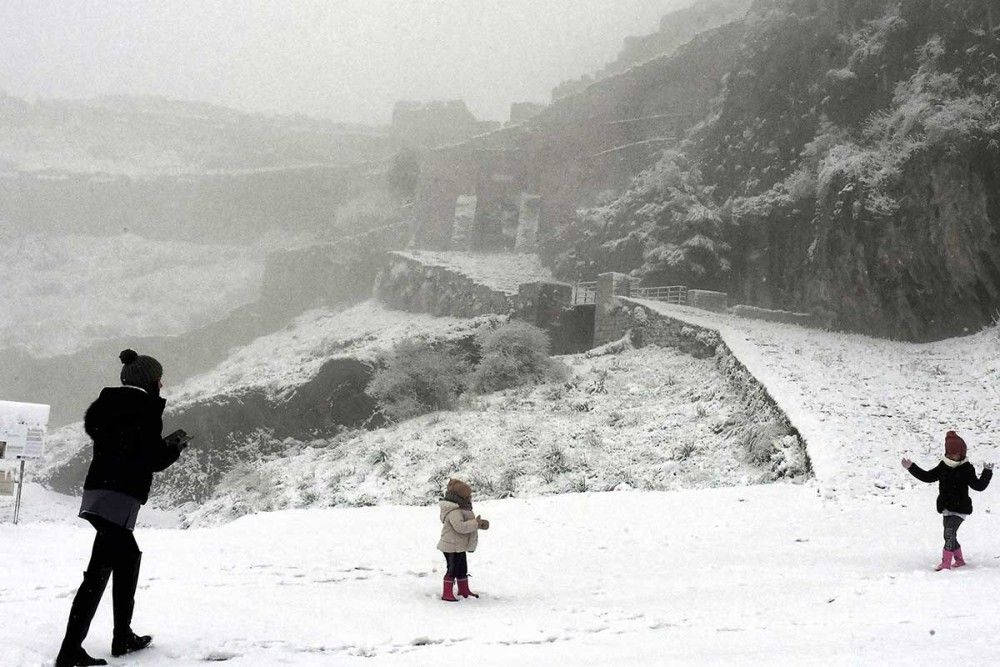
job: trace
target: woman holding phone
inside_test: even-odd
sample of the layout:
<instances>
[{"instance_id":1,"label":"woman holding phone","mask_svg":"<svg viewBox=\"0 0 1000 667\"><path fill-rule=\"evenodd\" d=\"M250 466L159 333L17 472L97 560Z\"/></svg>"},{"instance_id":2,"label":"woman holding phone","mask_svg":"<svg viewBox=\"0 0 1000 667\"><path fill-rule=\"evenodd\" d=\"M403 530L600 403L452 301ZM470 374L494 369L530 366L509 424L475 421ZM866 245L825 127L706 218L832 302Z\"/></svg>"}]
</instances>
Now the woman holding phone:
<instances>
[{"instance_id":1,"label":"woman holding phone","mask_svg":"<svg viewBox=\"0 0 1000 667\"><path fill-rule=\"evenodd\" d=\"M152 637L135 635L131 627L141 554L132 532L140 508L148 499L153 473L164 470L176 461L190 439L182 430L162 439L162 416L166 401L160 397L163 369L157 360L128 349L120 353L122 386L104 388L98 398L87 410L84 421L85 431L93 439L93 457L85 483L79 516L91 523L96 531L91 557L81 585L72 603L65 636L56 661L56 667L71 667L108 664L105 660L93 658L81 647L109 580L113 578L112 594L114 627L111 653L116 657L146 648L152 642Z\"/></svg>"}]
</instances>

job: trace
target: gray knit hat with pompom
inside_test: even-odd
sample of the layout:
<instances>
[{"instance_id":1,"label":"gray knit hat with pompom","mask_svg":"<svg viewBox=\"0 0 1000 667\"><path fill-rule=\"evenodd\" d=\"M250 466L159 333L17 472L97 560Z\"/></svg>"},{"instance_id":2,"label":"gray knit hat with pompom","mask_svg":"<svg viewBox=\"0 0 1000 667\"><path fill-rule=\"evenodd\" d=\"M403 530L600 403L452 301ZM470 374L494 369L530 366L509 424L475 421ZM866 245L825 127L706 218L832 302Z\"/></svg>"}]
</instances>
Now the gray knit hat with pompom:
<instances>
[{"instance_id":1,"label":"gray knit hat with pompom","mask_svg":"<svg viewBox=\"0 0 1000 667\"><path fill-rule=\"evenodd\" d=\"M144 388L154 386L162 378L163 372L162 366L155 358L139 354L133 350L127 349L120 353L119 358L123 364L120 376L121 384Z\"/></svg>"}]
</instances>

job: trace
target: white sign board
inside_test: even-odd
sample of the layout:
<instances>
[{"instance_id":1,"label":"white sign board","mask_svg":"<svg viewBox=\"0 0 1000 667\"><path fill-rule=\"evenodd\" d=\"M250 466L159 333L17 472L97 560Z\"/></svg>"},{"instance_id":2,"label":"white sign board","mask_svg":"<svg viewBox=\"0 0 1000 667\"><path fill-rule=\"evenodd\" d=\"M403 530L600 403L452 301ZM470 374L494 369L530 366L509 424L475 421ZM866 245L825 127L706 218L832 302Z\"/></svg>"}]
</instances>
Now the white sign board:
<instances>
[{"instance_id":1,"label":"white sign board","mask_svg":"<svg viewBox=\"0 0 1000 667\"><path fill-rule=\"evenodd\" d=\"M0 401L0 460L32 460L42 458L45 432L49 417L50 405Z\"/></svg>"}]
</instances>

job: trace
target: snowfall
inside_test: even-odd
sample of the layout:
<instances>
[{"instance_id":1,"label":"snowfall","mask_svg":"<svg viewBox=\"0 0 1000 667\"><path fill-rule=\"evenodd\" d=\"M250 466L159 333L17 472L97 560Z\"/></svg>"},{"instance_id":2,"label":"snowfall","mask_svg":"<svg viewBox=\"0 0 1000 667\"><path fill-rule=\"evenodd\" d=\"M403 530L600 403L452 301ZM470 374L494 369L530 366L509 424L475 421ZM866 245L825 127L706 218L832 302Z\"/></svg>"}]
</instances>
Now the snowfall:
<instances>
[{"instance_id":1,"label":"snowfall","mask_svg":"<svg viewBox=\"0 0 1000 667\"><path fill-rule=\"evenodd\" d=\"M145 509L136 536L145 555L134 628L155 636L152 649L110 663L120 665L191 665L214 660L236 665L437 665L459 660L483 665L762 664L990 664L1000 659L1000 598L992 588L1000 573L1000 486L972 496L976 509L959 534L969 566L950 572L934 572L942 541L934 487L918 483L898 465L904 455L928 468L940 457L944 432L954 428L966 438L974 465L998 459L1000 328L923 346L716 315L650 302L636 304L718 331L727 345L765 387L803 435L815 476L795 483L717 485L661 491L628 490L534 495L477 502L476 511L492 521L469 560L472 586L483 597L449 604L439 600L444 559L434 549L440 526L435 505L295 509L249 514L223 524L180 529L178 515ZM76 500L28 483L21 524L0 523L0 665L40 665L52 662L91 543L92 530L75 518ZM108 658L111 607L105 599L85 646L95 655Z\"/></svg>"}]
</instances>

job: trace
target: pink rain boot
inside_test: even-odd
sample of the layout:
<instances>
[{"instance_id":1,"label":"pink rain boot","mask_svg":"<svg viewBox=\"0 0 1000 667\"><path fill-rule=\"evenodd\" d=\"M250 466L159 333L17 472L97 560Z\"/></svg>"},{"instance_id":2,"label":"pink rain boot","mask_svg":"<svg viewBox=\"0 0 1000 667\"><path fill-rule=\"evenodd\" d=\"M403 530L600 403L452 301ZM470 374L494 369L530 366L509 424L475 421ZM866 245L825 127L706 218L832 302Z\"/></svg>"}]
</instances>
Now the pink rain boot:
<instances>
[{"instance_id":1,"label":"pink rain boot","mask_svg":"<svg viewBox=\"0 0 1000 667\"><path fill-rule=\"evenodd\" d=\"M961 567L967 565L963 557L961 548L953 550L954 558L954 562L953 567L956 568Z\"/></svg>"},{"instance_id":2,"label":"pink rain boot","mask_svg":"<svg viewBox=\"0 0 1000 667\"><path fill-rule=\"evenodd\" d=\"M441 599L444 601L458 601L453 592L454 579L445 575L443 582L443 591Z\"/></svg>"},{"instance_id":3,"label":"pink rain boot","mask_svg":"<svg viewBox=\"0 0 1000 667\"><path fill-rule=\"evenodd\" d=\"M954 554L952 551L944 550L942 552L942 561L935 567L935 571L948 570L952 569L952 563Z\"/></svg>"},{"instance_id":4,"label":"pink rain boot","mask_svg":"<svg viewBox=\"0 0 1000 667\"><path fill-rule=\"evenodd\" d=\"M468 578L458 578L458 583L459 595L465 598L472 597L479 598L478 594L472 592L469 588Z\"/></svg>"}]
</instances>

